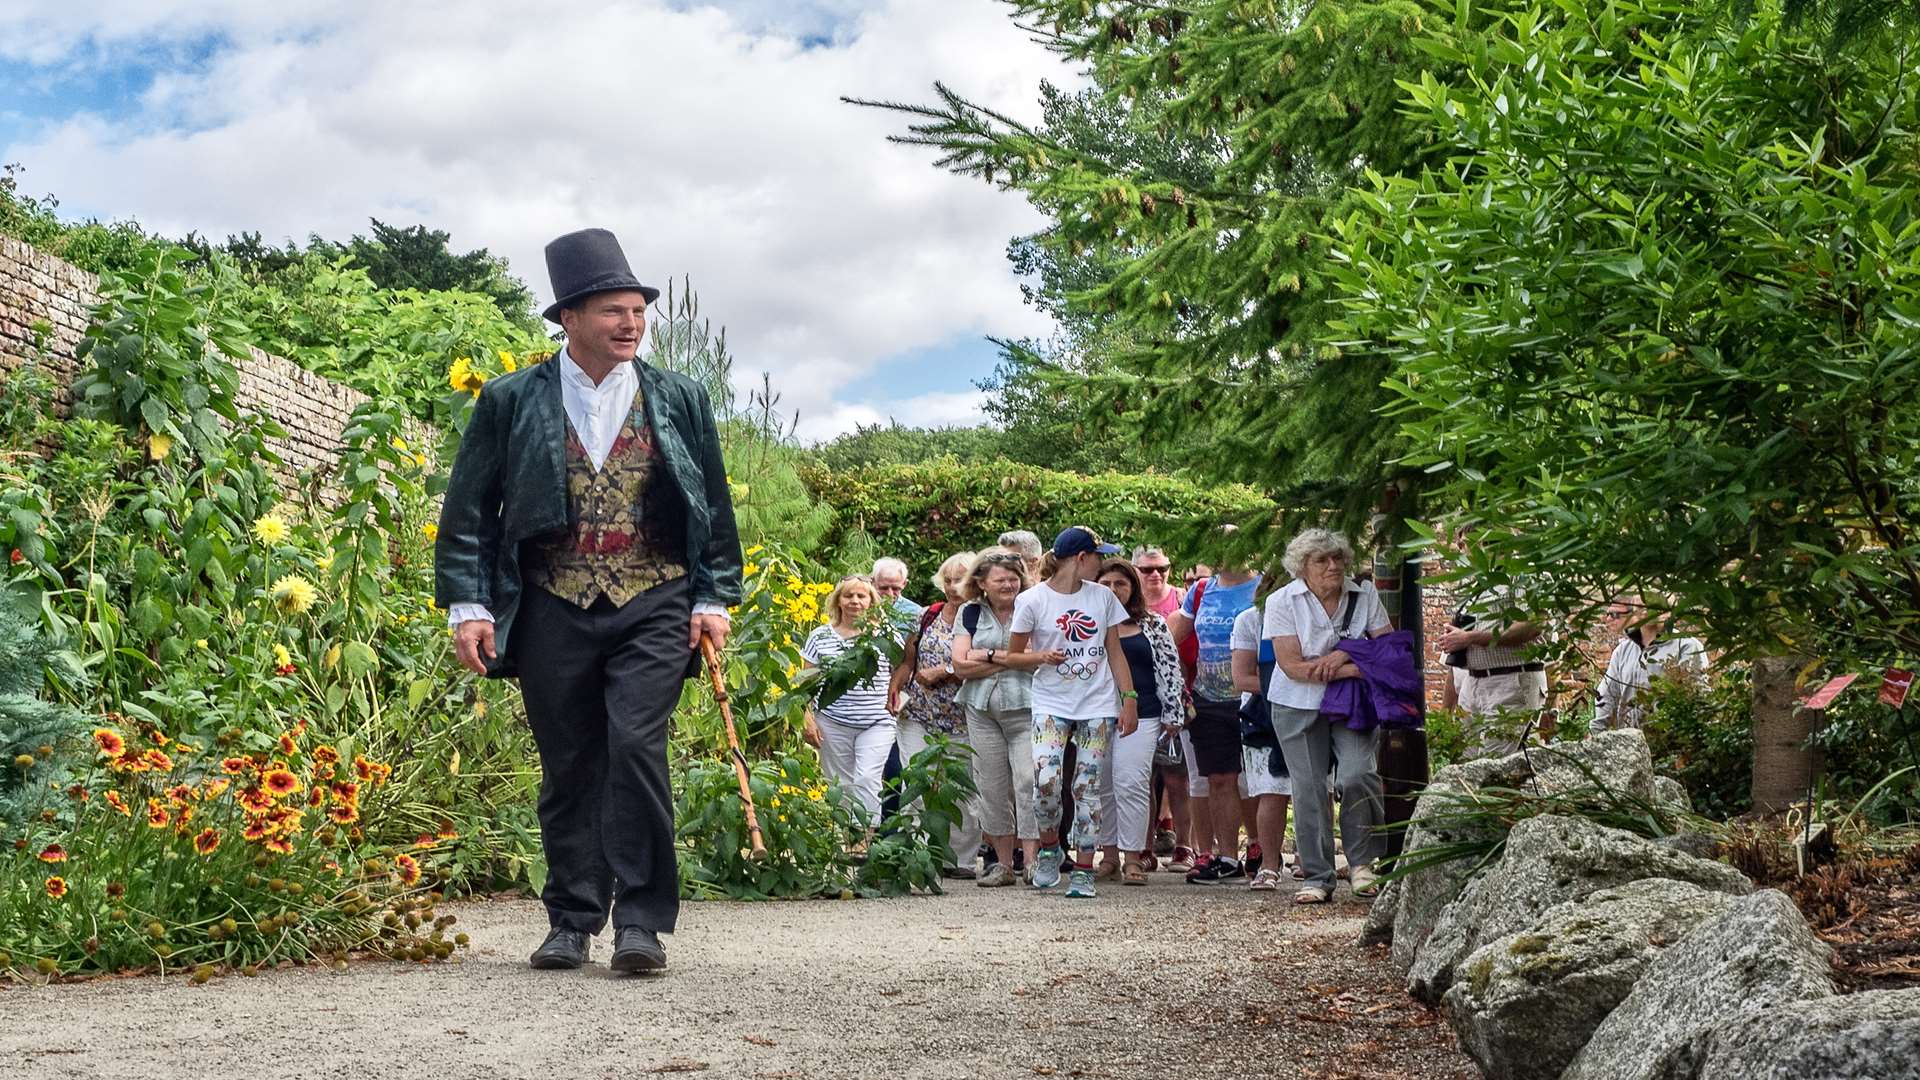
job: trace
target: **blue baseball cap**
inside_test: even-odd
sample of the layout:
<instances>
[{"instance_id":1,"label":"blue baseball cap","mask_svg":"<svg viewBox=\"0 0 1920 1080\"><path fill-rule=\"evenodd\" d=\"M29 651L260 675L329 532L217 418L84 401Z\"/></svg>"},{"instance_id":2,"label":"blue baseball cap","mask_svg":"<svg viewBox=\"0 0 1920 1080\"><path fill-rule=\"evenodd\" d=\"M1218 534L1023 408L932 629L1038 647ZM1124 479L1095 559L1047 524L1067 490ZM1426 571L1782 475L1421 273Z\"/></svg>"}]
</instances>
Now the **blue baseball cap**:
<instances>
[{"instance_id":1,"label":"blue baseball cap","mask_svg":"<svg viewBox=\"0 0 1920 1080\"><path fill-rule=\"evenodd\" d=\"M1094 533L1085 527L1072 526L1059 533L1052 545L1052 552L1056 558L1068 558L1090 553L1109 555L1117 554L1120 549L1113 544L1102 544Z\"/></svg>"}]
</instances>

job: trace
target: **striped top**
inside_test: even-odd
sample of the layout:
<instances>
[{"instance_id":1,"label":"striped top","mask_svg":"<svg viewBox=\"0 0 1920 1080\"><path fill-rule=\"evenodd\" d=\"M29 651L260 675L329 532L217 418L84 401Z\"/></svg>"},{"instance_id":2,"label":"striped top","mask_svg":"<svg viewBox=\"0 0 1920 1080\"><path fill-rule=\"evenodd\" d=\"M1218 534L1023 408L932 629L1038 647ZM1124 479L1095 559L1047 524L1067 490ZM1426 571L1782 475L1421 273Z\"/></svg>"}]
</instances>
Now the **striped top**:
<instances>
[{"instance_id":1,"label":"striped top","mask_svg":"<svg viewBox=\"0 0 1920 1080\"><path fill-rule=\"evenodd\" d=\"M843 725L864 728L895 721L895 717L887 709L887 689L892 673L891 665L885 654L881 652L876 673L872 678L851 688L831 705L817 711L819 715ZM800 655L815 666L822 666L825 662L848 651L850 643L827 624L815 628L803 645Z\"/></svg>"}]
</instances>

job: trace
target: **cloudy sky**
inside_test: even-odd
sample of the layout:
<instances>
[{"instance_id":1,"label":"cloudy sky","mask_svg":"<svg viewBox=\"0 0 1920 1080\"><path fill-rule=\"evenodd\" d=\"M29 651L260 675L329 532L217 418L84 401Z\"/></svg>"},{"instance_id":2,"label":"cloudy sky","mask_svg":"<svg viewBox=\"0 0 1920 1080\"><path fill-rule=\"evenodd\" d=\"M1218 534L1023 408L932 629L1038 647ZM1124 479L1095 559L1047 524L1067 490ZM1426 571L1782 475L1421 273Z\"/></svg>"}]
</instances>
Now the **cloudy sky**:
<instances>
[{"instance_id":1,"label":"cloudy sky","mask_svg":"<svg viewBox=\"0 0 1920 1080\"><path fill-rule=\"evenodd\" d=\"M587 224L613 228L643 280L690 275L706 315L726 325L743 387L767 370L809 439L892 417L913 425L978 421L976 379L991 370L995 355L983 336L1045 333L1045 321L1023 306L1003 253L1008 239L1040 223L1023 199L935 171L928 152L884 143L900 118L839 103L843 95L924 102L936 78L999 110L1033 120L1039 80L1072 81L1071 72L1017 29L994 0L730 0L702 5L664 0L602 0L601 4L406 0L0 0L0 161L24 165L23 189L60 197L63 216L131 217L167 235L262 232L271 240L364 233L368 218L449 230L457 249L488 247L545 296L544 241Z\"/></svg>"}]
</instances>

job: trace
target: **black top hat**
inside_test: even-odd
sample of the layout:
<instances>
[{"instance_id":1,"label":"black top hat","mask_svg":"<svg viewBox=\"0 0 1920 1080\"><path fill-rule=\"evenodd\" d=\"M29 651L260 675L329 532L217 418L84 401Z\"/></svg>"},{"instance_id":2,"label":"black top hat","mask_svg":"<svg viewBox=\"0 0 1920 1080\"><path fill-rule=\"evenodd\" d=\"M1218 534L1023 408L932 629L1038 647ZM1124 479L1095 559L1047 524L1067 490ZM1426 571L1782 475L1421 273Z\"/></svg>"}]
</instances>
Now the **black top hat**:
<instances>
[{"instance_id":1,"label":"black top hat","mask_svg":"<svg viewBox=\"0 0 1920 1080\"><path fill-rule=\"evenodd\" d=\"M606 229L591 228L563 235L546 245L545 256L555 300L543 313L543 318L558 323L561 309L571 303L595 293L618 290L637 290L643 293L649 306L657 300L660 290L640 283L633 275L626 257L614 235Z\"/></svg>"}]
</instances>

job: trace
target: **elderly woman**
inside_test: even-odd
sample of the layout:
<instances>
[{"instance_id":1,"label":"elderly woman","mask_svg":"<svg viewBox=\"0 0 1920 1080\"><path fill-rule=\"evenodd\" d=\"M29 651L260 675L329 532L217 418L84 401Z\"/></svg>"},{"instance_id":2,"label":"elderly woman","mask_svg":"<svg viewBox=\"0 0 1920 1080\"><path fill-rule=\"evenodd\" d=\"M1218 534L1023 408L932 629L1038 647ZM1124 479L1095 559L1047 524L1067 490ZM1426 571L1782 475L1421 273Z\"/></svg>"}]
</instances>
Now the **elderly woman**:
<instances>
[{"instance_id":1,"label":"elderly woman","mask_svg":"<svg viewBox=\"0 0 1920 1080\"><path fill-rule=\"evenodd\" d=\"M810 732L815 732L825 776L852 795L877 824L881 805L880 792L884 768L896 737L896 722L887 694L893 670L884 652L875 675L853 687L827 707L816 710L810 706L806 714ZM846 652L869 614L880 605L881 598L867 578L855 575L842 578L825 600L824 609L830 623L816 628L801 647L804 666L815 667Z\"/></svg>"},{"instance_id":2,"label":"elderly woman","mask_svg":"<svg viewBox=\"0 0 1920 1080\"><path fill-rule=\"evenodd\" d=\"M963 748L968 744L964 709L956 699L963 681L957 673L953 648L957 616L964 601L963 588L976 556L960 552L946 559L932 577L932 583L946 599L927 609L920 619L917 631L908 634L900 666L896 668L889 688L899 716L897 746L903 761L909 761L927 747L931 736L941 736ZM980 839L975 804L971 799L963 808L963 819L952 826L949 848L956 862L945 869L950 877L973 879L973 864Z\"/></svg>"},{"instance_id":3,"label":"elderly woman","mask_svg":"<svg viewBox=\"0 0 1920 1080\"><path fill-rule=\"evenodd\" d=\"M955 673L965 680L957 697L964 710L979 800L981 825L997 859L976 882L982 887L1013 886L1013 851L1016 841L1024 848L1025 866L1033 867L1038 853L1039 824L1035 813L1030 698L1033 671L1045 658L1035 653L1012 654L1008 650L1015 599L1031 584L1023 556L1010 550L984 551L972 566L961 591L968 602L958 610L953 644Z\"/></svg>"},{"instance_id":4,"label":"elderly woman","mask_svg":"<svg viewBox=\"0 0 1920 1080\"><path fill-rule=\"evenodd\" d=\"M1348 655L1336 647L1340 640L1388 633L1392 625L1372 583L1356 583L1348 575L1354 552L1344 535L1315 527L1292 539L1283 556L1283 567L1294 580L1271 593L1264 606L1264 635L1272 642L1275 670L1268 691L1274 730L1291 779L1298 855L1306 880L1295 896L1296 903L1326 903L1332 896L1336 879L1327 780L1331 759L1338 758L1334 785L1341 798L1340 830L1355 896L1370 897L1374 890L1375 829L1384 806L1376 761L1377 731L1355 731L1321 717L1319 709L1329 682L1361 674Z\"/></svg>"}]
</instances>

